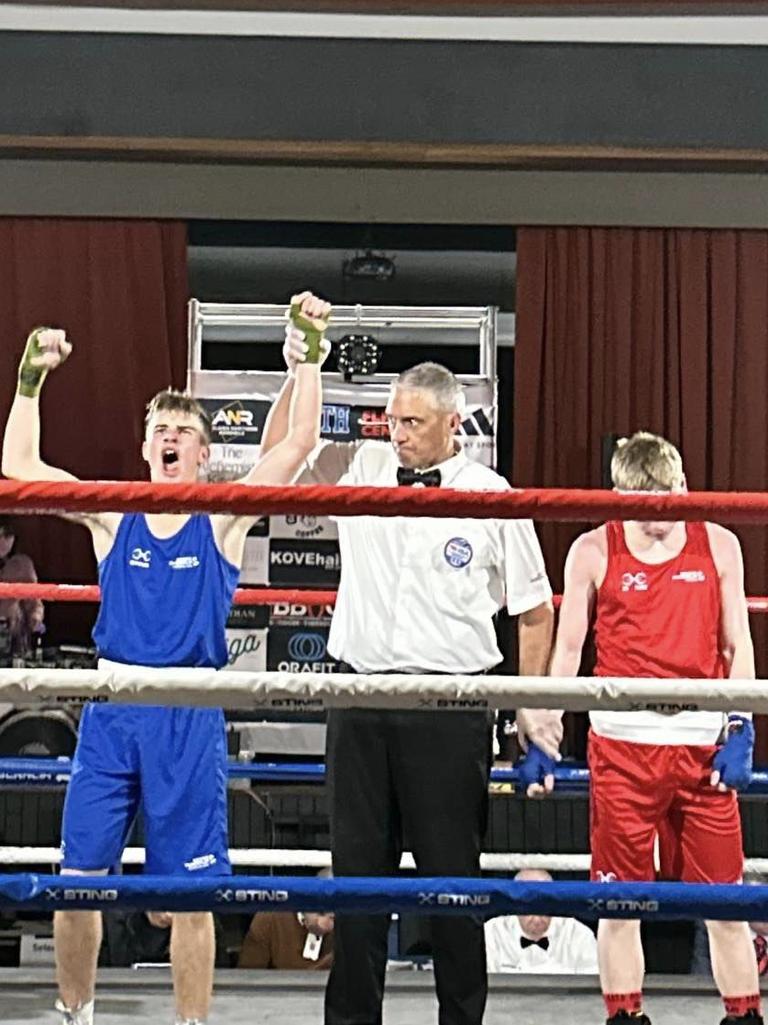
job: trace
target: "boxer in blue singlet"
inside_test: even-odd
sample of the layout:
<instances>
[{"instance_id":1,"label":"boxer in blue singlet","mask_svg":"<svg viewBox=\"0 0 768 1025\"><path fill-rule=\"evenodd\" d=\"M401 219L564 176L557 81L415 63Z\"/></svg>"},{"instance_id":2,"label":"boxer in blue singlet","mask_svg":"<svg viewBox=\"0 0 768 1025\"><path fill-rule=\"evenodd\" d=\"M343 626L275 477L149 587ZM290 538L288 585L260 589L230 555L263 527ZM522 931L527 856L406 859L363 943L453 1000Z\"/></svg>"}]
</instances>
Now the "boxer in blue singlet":
<instances>
[{"instance_id":1,"label":"boxer in blue singlet","mask_svg":"<svg viewBox=\"0 0 768 1025\"><path fill-rule=\"evenodd\" d=\"M118 862L140 806L145 826L148 873L169 875L228 874L226 740L221 709L94 704L85 707L64 810L62 830L62 873L103 874ZM101 607L93 635L103 662L156 667L222 667L227 661L225 626L243 555L245 540L255 516L103 513L70 515L91 530L102 592ZM330 306L307 292L293 298L304 328L315 332L314 346L304 344L304 333L293 324L285 333L292 395L287 423L265 424L265 437L278 438L242 481L250 485L290 483L318 441L321 404L320 367L329 347L316 341L330 314ZM30 334L19 370L19 384L5 430L2 470L7 477L24 480L74 480L70 473L43 463L39 449L40 426L39 393L46 375L65 360L72 349L62 330L39 329ZM210 423L202 407L187 395L170 390L158 394L149 404L142 453L154 482L195 482L209 455ZM101 938L101 917L98 911L57 911L54 927L62 1025L93 1025L96 964ZM171 945L177 1024L205 1023L212 990L214 940L212 916L205 911L173 914Z\"/></svg>"}]
</instances>

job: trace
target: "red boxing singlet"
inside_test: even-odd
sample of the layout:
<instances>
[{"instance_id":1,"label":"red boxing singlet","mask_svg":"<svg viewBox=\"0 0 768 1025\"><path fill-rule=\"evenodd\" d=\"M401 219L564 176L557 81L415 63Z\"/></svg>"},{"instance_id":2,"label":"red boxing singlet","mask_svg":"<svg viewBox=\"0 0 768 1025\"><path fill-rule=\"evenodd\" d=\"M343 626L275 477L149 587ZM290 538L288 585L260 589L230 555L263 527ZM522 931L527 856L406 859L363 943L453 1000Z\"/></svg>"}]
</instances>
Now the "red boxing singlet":
<instances>
[{"instance_id":1,"label":"red boxing singlet","mask_svg":"<svg viewBox=\"0 0 768 1025\"><path fill-rule=\"evenodd\" d=\"M607 522L608 563L605 578L597 593L595 635L597 662L595 676L637 677L721 678L726 674L720 650L720 582L711 552L705 523L687 523L687 541L677 557L660 564L649 564L636 559L627 548L622 522Z\"/></svg>"},{"instance_id":2,"label":"red boxing singlet","mask_svg":"<svg viewBox=\"0 0 768 1025\"><path fill-rule=\"evenodd\" d=\"M634 712L591 712L592 731L589 744L591 873L593 879L654 880L654 840L658 836L662 863L685 882L737 882L743 871L740 819L735 791L719 792L710 785L712 759L723 724L722 713L695 710L695 701L676 705L674 681L668 682L669 701ZM725 674L720 639L721 605L720 584L705 523L686 524L686 542L678 556L656 566L640 562L628 550L622 523L606 523L608 554L606 577L598 591L596 633L598 664L595 672L601 676L719 678Z\"/></svg>"}]
</instances>

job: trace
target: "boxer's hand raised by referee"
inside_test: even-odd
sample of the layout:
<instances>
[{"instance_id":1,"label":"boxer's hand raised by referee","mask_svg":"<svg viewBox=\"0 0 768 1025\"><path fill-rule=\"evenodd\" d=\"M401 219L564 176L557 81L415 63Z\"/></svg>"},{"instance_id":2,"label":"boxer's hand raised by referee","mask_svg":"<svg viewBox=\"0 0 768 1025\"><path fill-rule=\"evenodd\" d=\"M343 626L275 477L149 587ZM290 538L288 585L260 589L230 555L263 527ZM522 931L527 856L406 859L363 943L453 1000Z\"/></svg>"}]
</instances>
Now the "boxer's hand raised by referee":
<instances>
[{"instance_id":1,"label":"boxer's hand raised by referee","mask_svg":"<svg viewBox=\"0 0 768 1025\"><path fill-rule=\"evenodd\" d=\"M331 346L324 336L331 313L331 305L308 291L292 296L288 313L283 354L289 372L293 374L297 366L307 361L315 362L322 366L331 350ZM311 359L310 346L308 336L310 332L317 341L317 359Z\"/></svg>"}]
</instances>

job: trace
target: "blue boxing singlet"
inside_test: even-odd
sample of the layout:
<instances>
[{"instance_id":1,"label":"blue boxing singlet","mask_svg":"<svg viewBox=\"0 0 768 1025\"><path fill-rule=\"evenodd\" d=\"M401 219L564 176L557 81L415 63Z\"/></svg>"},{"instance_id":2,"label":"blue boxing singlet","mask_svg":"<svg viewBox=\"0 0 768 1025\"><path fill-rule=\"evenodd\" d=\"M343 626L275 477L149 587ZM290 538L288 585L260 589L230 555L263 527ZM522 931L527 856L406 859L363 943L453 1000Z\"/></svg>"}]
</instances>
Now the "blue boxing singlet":
<instances>
[{"instance_id":1,"label":"blue boxing singlet","mask_svg":"<svg viewBox=\"0 0 768 1025\"><path fill-rule=\"evenodd\" d=\"M158 538L150 532L144 514L125 514L120 523L112 549L99 565L102 605L92 634L100 656L115 662L152 667L181 667L204 666L220 668L227 663L225 628L240 570L225 559L216 545L209 515L193 515L177 533L167 538Z\"/></svg>"},{"instance_id":2,"label":"blue boxing singlet","mask_svg":"<svg viewBox=\"0 0 768 1025\"><path fill-rule=\"evenodd\" d=\"M227 820L227 748L224 718L220 708L88 703L83 712L64 809L62 843L63 867L81 870L109 868L119 861L139 805L142 809L147 852L146 871L153 874L229 874ZM162 539L151 534L143 514L125 514L121 520L112 549L100 564L101 608L93 633L101 657L115 662L146 667L222 667L227 661L225 626L240 571L218 551L208 515L192 516L174 536Z\"/></svg>"}]
</instances>

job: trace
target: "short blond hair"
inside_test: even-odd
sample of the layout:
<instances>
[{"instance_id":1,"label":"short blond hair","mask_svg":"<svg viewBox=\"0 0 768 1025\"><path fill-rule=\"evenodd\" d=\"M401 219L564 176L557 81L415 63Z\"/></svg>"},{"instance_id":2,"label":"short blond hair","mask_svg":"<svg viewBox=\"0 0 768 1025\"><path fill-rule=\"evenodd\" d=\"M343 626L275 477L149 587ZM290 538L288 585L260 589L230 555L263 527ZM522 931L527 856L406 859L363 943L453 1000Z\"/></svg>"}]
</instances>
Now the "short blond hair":
<instances>
[{"instance_id":1,"label":"short blond hair","mask_svg":"<svg viewBox=\"0 0 768 1025\"><path fill-rule=\"evenodd\" d=\"M146 406L145 428L154 416L162 412L176 412L196 417L200 423L200 432L205 445L210 444L212 431L212 427L210 418L201 404L191 396L184 392L170 388L157 393Z\"/></svg>"},{"instance_id":2,"label":"short blond hair","mask_svg":"<svg viewBox=\"0 0 768 1025\"><path fill-rule=\"evenodd\" d=\"M685 483L681 454L672 443L660 436L640 430L628 438L618 440L611 462L611 475L615 488L624 491L671 491Z\"/></svg>"}]
</instances>

